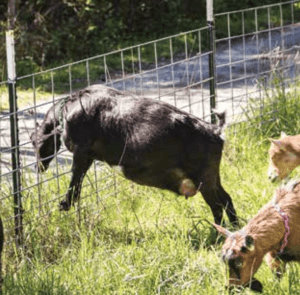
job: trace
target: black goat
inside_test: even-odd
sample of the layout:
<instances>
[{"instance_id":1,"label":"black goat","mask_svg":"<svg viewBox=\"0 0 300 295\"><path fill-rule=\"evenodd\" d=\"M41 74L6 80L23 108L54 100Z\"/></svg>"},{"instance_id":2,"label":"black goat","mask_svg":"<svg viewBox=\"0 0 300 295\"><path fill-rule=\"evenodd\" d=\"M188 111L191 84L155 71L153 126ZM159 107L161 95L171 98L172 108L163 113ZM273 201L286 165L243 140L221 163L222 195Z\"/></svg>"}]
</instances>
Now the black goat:
<instances>
[{"instance_id":1,"label":"black goat","mask_svg":"<svg viewBox=\"0 0 300 295\"><path fill-rule=\"evenodd\" d=\"M199 189L212 211L216 223L220 225L224 208L231 223L238 222L231 198L223 188L220 181L219 168L223 146L223 139L219 136L225 121L225 114L220 114L220 126L209 124L167 103L147 98L140 98L104 86L94 85L77 92L51 107L38 131L30 136L36 150L40 164L39 171L45 171L61 144L61 136L68 150L73 153L72 177L66 197L60 204L60 210L69 210L71 205L79 198L82 181L94 159L107 162L111 166L116 165L120 166L126 178L140 184L170 190L187 198L196 194Z\"/></svg>"}]
</instances>

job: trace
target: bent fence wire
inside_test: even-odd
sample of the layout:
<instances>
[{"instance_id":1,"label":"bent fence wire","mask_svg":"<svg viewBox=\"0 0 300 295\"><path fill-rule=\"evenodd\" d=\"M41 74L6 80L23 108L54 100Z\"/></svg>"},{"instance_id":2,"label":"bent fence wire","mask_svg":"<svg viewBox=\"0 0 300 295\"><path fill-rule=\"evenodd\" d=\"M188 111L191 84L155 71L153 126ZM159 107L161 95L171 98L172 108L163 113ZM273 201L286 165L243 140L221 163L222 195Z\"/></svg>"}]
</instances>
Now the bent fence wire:
<instances>
[{"instance_id":1,"label":"bent fence wire","mask_svg":"<svg viewBox=\"0 0 300 295\"><path fill-rule=\"evenodd\" d=\"M64 218L72 218L82 221L87 214L85 208L92 208L92 212L99 212L104 218L109 215L110 210L118 210L119 204L127 197L123 190L124 178L120 177L119 172L100 162L95 162L84 180L80 203L68 212L59 212L58 207L59 202L64 196L69 185L72 156L65 148L60 149L46 173L38 174L36 168L37 159L29 135L36 130L36 123L41 123L48 109L59 100L88 85L103 84L124 91L129 91L135 94L165 101L206 120L210 120L211 108L211 96L210 85L215 84L217 95L217 108L226 109L229 122L233 124L246 118L247 104L251 97L263 102L264 98L261 91L265 88L272 89L274 79L280 78L287 92L290 84L297 82L299 67L299 57L300 23L295 22L295 5L299 5L299 0L284 3L225 13L215 15L216 36L215 43L215 81L211 84L212 78L209 74L209 57L212 52L209 48L209 27L202 28L90 58L42 72L20 77L16 81L18 109L20 164L19 172L21 179L20 194L22 198L22 205L19 209L23 216L24 242L33 227L33 223L37 224L55 216L56 220ZM16 147L10 145L10 118L12 114L7 111L8 92L5 81L0 84L1 108L0 126L1 130L0 142L1 150L0 156L1 194L2 215L5 229L6 243L10 243L15 239L16 215L12 179L11 153ZM133 185L128 194L138 194L140 189L146 189ZM115 204L107 201L117 196Z\"/></svg>"}]
</instances>

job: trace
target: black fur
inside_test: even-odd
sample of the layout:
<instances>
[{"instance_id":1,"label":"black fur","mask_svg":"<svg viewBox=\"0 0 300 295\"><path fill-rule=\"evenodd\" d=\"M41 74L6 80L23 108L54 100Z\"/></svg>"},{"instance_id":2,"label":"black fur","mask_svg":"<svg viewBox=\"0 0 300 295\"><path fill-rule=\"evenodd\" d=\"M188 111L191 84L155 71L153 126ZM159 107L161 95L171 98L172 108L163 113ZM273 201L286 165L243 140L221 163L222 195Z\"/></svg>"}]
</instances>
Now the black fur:
<instances>
[{"instance_id":1,"label":"black fur","mask_svg":"<svg viewBox=\"0 0 300 295\"><path fill-rule=\"evenodd\" d=\"M61 202L61 210L68 210L73 202L79 198L82 179L92 163L94 159L107 162L108 164L121 166L125 177L137 183L169 190L178 194L183 194L180 189L185 179L194 185L195 190L192 194L186 193L186 197L195 194L198 187L213 213L216 223L220 224L224 208L231 222L237 222L236 213L230 197L221 185L219 172L219 168L223 146L223 140L220 135L225 119L219 126L209 124L169 104L152 99L136 97L104 86L95 85L77 92L70 96L64 105L62 115L64 121L63 126L59 126L62 103L55 104L47 113L41 127L36 134L32 134L31 138L40 158L41 164L40 171L46 170L51 160L60 147L60 137L62 136L66 146L73 154L72 178L66 200Z\"/></svg>"},{"instance_id":2,"label":"black fur","mask_svg":"<svg viewBox=\"0 0 300 295\"><path fill-rule=\"evenodd\" d=\"M258 280L254 278L253 278L250 284L249 282L245 287L248 287L253 291L257 292L262 293L263 289L263 287L262 283Z\"/></svg>"},{"instance_id":3,"label":"black fur","mask_svg":"<svg viewBox=\"0 0 300 295\"><path fill-rule=\"evenodd\" d=\"M285 262L298 261L299 261L299 255L296 256L296 255L289 253L286 249L283 253L277 254L277 257L283 261Z\"/></svg>"}]
</instances>

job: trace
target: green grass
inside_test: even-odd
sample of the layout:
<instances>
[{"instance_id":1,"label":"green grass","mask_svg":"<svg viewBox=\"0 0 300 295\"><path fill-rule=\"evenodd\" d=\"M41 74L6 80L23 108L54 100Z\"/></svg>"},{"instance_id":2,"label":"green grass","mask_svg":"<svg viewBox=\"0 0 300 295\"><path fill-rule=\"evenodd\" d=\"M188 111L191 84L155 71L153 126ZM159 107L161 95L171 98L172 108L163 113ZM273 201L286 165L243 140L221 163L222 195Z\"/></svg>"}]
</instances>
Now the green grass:
<instances>
[{"instance_id":1,"label":"green grass","mask_svg":"<svg viewBox=\"0 0 300 295\"><path fill-rule=\"evenodd\" d=\"M48 99L52 97L52 94L48 92L43 91L41 88L36 88L35 90L28 88L30 89L24 89L26 88L19 87L17 90L18 104L18 108L19 110L25 108L34 106L34 102L36 99L36 103L38 106L38 103L44 100L50 100ZM7 85L0 85L0 111L8 111L10 107L9 104L9 96L8 89ZM57 92L56 95L58 94Z\"/></svg>"},{"instance_id":2,"label":"green grass","mask_svg":"<svg viewBox=\"0 0 300 295\"><path fill-rule=\"evenodd\" d=\"M24 216L24 233L25 247L17 250L12 240L13 232L6 232L6 243L3 255L4 277L3 294L200 294L229 294L225 287L227 278L226 269L220 258L222 240L209 223L213 221L212 214L200 194L186 201L183 197L178 197L169 192L133 184L105 166L97 175L98 182L95 184L95 173L90 171L85 179L82 195L80 215L72 208L70 213L61 213L57 210L59 199L67 189L70 175L60 177L59 182L54 179L28 189L23 192ZM225 188L231 195L242 225L252 218L262 206L270 200L277 185L269 182L267 177L269 137L277 137L282 129L289 134L299 133L299 96L297 92L285 93L281 87L276 87L271 95L265 94L263 110L259 106L261 102L251 101L247 109L248 121L230 127L227 131L227 140L223 155L221 170L222 181ZM264 294L300 294L299 283L300 266L296 264L290 264L282 280L277 280L264 262L256 276L264 285ZM1 213L6 231L13 229L13 220L9 219L13 212L12 201L6 198L1 201ZM23 181L23 189L35 183L34 177L30 174ZM2 194L10 194L9 188L1 186ZM50 171L42 177L43 181L53 176ZM244 289L240 294L253 294L249 289ZM274 108L278 109L276 113L271 112ZM39 189L41 196L40 201L38 195Z\"/></svg>"}]
</instances>

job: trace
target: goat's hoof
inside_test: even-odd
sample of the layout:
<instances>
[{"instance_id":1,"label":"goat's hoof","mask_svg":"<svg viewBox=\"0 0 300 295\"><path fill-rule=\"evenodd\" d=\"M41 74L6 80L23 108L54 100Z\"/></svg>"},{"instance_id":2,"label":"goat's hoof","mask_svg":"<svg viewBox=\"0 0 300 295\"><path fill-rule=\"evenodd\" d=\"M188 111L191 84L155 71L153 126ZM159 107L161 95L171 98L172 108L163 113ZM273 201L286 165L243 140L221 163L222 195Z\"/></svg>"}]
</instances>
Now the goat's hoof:
<instances>
[{"instance_id":1,"label":"goat's hoof","mask_svg":"<svg viewBox=\"0 0 300 295\"><path fill-rule=\"evenodd\" d=\"M70 206L66 200L64 200L60 202L59 209L61 211L68 211L70 210Z\"/></svg>"}]
</instances>

